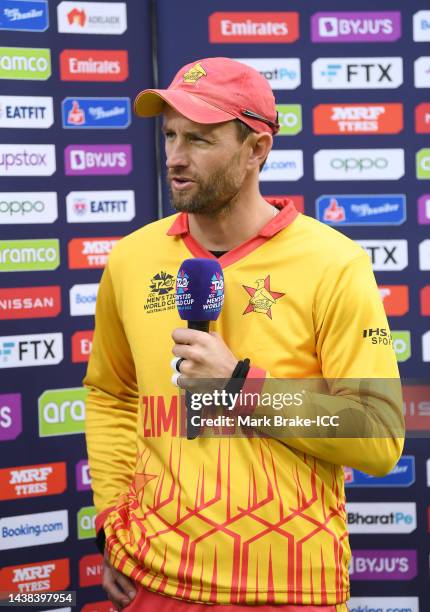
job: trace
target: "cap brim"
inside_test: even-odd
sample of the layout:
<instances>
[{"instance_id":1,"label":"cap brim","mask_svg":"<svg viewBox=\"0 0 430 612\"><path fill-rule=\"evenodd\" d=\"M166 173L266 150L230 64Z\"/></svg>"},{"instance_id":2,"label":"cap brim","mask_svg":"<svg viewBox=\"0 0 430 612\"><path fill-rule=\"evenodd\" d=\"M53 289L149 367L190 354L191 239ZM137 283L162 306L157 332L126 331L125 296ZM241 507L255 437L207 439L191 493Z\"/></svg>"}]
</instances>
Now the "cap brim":
<instances>
[{"instance_id":1,"label":"cap brim","mask_svg":"<svg viewBox=\"0 0 430 612\"><path fill-rule=\"evenodd\" d=\"M179 113L194 122L206 124L219 123L229 121L236 118L234 115L216 107L203 100L199 97L183 90L166 90L148 89L141 92L136 98L134 104L135 113L139 116L144 117L149 117L156 116L162 113L165 103L172 107Z\"/></svg>"}]
</instances>

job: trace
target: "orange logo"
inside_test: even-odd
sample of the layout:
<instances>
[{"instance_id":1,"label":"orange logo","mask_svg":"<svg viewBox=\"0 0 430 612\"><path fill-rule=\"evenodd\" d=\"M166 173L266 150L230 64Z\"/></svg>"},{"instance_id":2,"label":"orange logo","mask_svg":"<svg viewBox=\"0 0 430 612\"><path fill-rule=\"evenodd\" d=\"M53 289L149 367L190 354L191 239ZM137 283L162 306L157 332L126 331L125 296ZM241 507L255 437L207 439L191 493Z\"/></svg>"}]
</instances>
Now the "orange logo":
<instances>
[{"instance_id":1,"label":"orange logo","mask_svg":"<svg viewBox=\"0 0 430 612\"><path fill-rule=\"evenodd\" d=\"M76 238L69 241L68 246L69 268L72 269L95 268L103 268L106 264L110 252L113 247L121 237L108 237L106 238Z\"/></svg>"},{"instance_id":2,"label":"orange logo","mask_svg":"<svg viewBox=\"0 0 430 612\"><path fill-rule=\"evenodd\" d=\"M338 201L333 197L330 202L329 207L325 209L323 217L324 221L335 222L340 222L344 221L346 217L345 212L345 208L339 205Z\"/></svg>"},{"instance_id":3,"label":"orange logo","mask_svg":"<svg viewBox=\"0 0 430 612\"><path fill-rule=\"evenodd\" d=\"M84 10L80 10L76 8L73 9L67 14L67 18L70 25L78 25L83 27L85 25L86 21L86 15Z\"/></svg>"},{"instance_id":4,"label":"orange logo","mask_svg":"<svg viewBox=\"0 0 430 612\"><path fill-rule=\"evenodd\" d=\"M0 591L7 592L18 592L25 593L43 591L61 591L67 589L70 583L70 578L69 559L64 558L49 561L37 562L22 565L3 567L0 571Z\"/></svg>"},{"instance_id":5,"label":"orange logo","mask_svg":"<svg viewBox=\"0 0 430 612\"><path fill-rule=\"evenodd\" d=\"M98 585L102 583L103 565L103 557L99 554L94 554L90 555L86 555L79 560L79 585L82 587Z\"/></svg>"},{"instance_id":6,"label":"orange logo","mask_svg":"<svg viewBox=\"0 0 430 612\"><path fill-rule=\"evenodd\" d=\"M51 495L63 493L66 489L67 484L66 477L66 466L65 462L36 465L22 466L0 469L0 500L9 500L13 499Z\"/></svg>"},{"instance_id":7,"label":"orange logo","mask_svg":"<svg viewBox=\"0 0 430 612\"><path fill-rule=\"evenodd\" d=\"M299 36L299 17L297 12L215 12L209 16L209 42L215 43L291 43L297 40Z\"/></svg>"},{"instance_id":8,"label":"orange logo","mask_svg":"<svg viewBox=\"0 0 430 612\"><path fill-rule=\"evenodd\" d=\"M272 320L272 315L271 308L276 304L277 300L286 295L283 293L272 291L270 287L270 274L264 279L260 279L256 280L256 288L246 286L242 286L251 297L250 298L249 303L243 314L254 312L265 314Z\"/></svg>"},{"instance_id":9,"label":"orange logo","mask_svg":"<svg viewBox=\"0 0 430 612\"><path fill-rule=\"evenodd\" d=\"M277 203L285 203L289 200L292 201L295 207L299 212L304 213L304 197L301 195L272 195L270 196L263 196L267 201L276 206Z\"/></svg>"},{"instance_id":10,"label":"orange logo","mask_svg":"<svg viewBox=\"0 0 430 612\"><path fill-rule=\"evenodd\" d=\"M321 104L313 108L313 116L314 134L321 135L348 135L371 134L392 134L399 133L403 128L403 105L399 103L386 103L374 104Z\"/></svg>"},{"instance_id":11,"label":"orange logo","mask_svg":"<svg viewBox=\"0 0 430 612\"><path fill-rule=\"evenodd\" d=\"M430 285L427 285L422 288L420 292L421 315L426 316L430 316Z\"/></svg>"},{"instance_id":12,"label":"orange logo","mask_svg":"<svg viewBox=\"0 0 430 612\"><path fill-rule=\"evenodd\" d=\"M417 133L430 133L430 103L422 103L415 107L415 129Z\"/></svg>"},{"instance_id":13,"label":"orange logo","mask_svg":"<svg viewBox=\"0 0 430 612\"><path fill-rule=\"evenodd\" d=\"M0 319L23 319L32 318L55 317L61 312L61 290L60 286L42 286L40 287L31 287L0 289Z\"/></svg>"},{"instance_id":14,"label":"orange logo","mask_svg":"<svg viewBox=\"0 0 430 612\"><path fill-rule=\"evenodd\" d=\"M86 331L79 331L75 332L72 336L72 363L86 362L89 360L89 356L91 352L92 347L93 335L94 332L90 330Z\"/></svg>"},{"instance_id":15,"label":"orange logo","mask_svg":"<svg viewBox=\"0 0 430 612\"><path fill-rule=\"evenodd\" d=\"M404 316L409 310L409 289L407 285L379 285L378 287L387 316Z\"/></svg>"},{"instance_id":16,"label":"orange logo","mask_svg":"<svg viewBox=\"0 0 430 612\"><path fill-rule=\"evenodd\" d=\"M126 50L96 50L66 49L61 52L60 57L60 78L64 81L108 81L112 82L121 81L125 81L128 77L128 54Z\"/></svg>"}]
</instances>

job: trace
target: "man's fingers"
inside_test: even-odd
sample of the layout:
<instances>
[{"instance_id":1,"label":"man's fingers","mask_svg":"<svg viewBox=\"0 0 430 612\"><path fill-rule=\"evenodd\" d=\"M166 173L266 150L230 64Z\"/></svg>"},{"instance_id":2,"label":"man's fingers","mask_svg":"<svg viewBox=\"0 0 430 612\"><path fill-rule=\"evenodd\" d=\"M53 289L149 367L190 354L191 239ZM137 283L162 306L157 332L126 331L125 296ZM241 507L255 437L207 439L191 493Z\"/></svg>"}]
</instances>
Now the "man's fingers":
<instances>
[{"instance_id":1,"label":"man's fingers","mask_svg":"<svg viewBox=\"0 0 430 612\"><path fill-rule=\"evenodd\" d=\"M176 344L197 344L204 340L207 335L206 333L199 330L190 329L186 328L175 328L172 333L172 338Z\"/></svg>"},{"instance_id":2,"label":"man's fingers","mask_svg":"<svg viewBox=\"0 0 430 612\"><path fill-rule=\"evenodd\" d=\"M175 344L172 349L172 353L177 357L181 357L185 359L192 360L196 357L195 349L192 347L188 345L184 344Z\"/></svg>"},{"instance_id":3,"label":"man's fingers","mask_svg":"<svg viewBox=\"0 0 430 612\"><path fill-rule=\"evenodd\" d=\"M115 580L119 584L121 588L126 594L130 600L133 599L136 593L136 589L134 584L128 577L121 573L114 570Z\"/></svg>"},{"instance_id":4,"label":"man's fingers","mask_svg":"<svg viewBox=\"0 0 430 612\"><path fill-rule=\"evenodd\" d=\"M131 598L122 591L116 581L116 578L113 572L109 568L105 568L102 585L112 603L120 609L126 606L131 602Z\"/></svg>"}]
</instances>

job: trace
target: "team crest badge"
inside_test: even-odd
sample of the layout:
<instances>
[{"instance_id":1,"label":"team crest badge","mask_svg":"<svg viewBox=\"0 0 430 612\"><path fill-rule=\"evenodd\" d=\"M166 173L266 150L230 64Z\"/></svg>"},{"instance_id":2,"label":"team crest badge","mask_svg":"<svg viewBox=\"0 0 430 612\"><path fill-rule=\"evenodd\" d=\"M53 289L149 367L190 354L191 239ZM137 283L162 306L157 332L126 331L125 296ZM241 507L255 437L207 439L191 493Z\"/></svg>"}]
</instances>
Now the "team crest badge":
<instances>
[{"instance_id":1,"label":"team crest badge","mask_svg":"<svg viewBox=\"0 0 430 612\"><path fill-rule=\"evenodd\" d=\"M254 312L265 314L272 320L272 314L271 310L278 300L286 294L283 293L272 291L270 287L270 274L264 279L260 279L256 280L256 287L243 286L250 297L248 305L243 314Z\"/></svg>"},{"instance_id":2,"label":"team crest badge","mask_svg":"<svg viewBox=\"0 0 430 612\"><path fill-rule=\"evenodd\" d=\"M193 83L197 82L200 78L207 75L206 71L200 63L197 63L188 71L183 75L183 81L186 83Z\"/></svg>"}]
</instances>

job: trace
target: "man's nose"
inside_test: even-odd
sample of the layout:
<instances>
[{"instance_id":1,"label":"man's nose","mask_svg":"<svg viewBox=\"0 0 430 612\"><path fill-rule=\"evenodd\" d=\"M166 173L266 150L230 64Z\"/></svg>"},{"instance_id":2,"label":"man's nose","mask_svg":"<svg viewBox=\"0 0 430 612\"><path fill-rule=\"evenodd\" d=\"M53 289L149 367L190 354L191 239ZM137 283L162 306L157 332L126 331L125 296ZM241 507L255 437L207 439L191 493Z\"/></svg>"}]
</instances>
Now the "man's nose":
<instances>
[{"instance_id":1,"label":"man's nose","mask_svg":"<svg viewBox=\"0 0 430 612\"><path fill-rule=\"evenodd\" d=\"M176 167L184 167L188 166L189 162L187 151L185 146L178 142L170 143L166 150L166 165L169 170Z\"/></svg>"}]
</instances>

